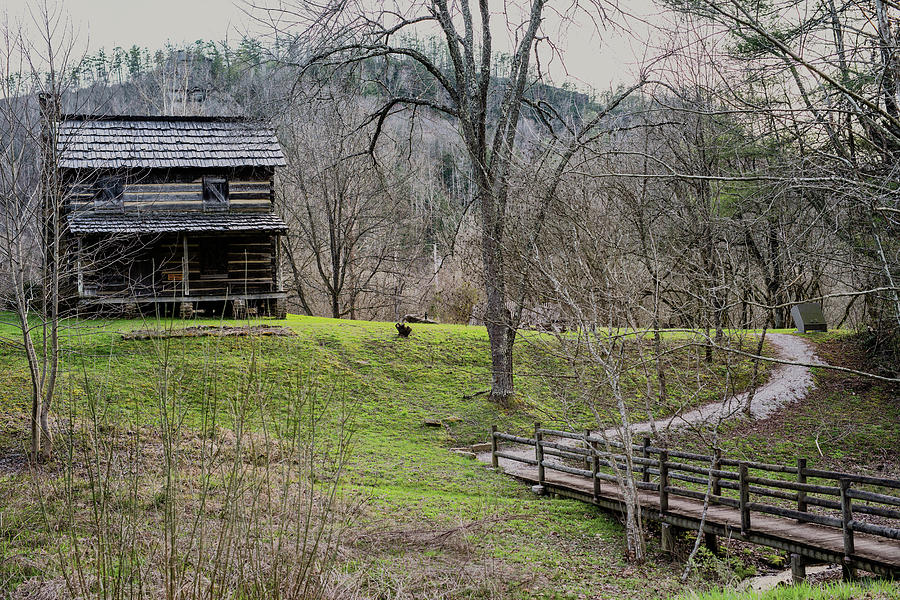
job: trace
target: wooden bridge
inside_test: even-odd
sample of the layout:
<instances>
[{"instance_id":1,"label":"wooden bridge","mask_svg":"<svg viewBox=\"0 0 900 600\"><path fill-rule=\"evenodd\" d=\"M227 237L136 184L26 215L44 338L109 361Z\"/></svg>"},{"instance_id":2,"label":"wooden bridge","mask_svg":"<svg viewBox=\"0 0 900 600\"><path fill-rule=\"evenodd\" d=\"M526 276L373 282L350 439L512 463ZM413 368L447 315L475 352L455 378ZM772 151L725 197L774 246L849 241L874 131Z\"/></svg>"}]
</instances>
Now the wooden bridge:
<instances>
[{"instance_id":1,"label":"wooden bridge","mask_svg":"<svg viewBox=\"0 0 900 600\"><path fill-rule=\"evenodd\" d=\"M807 563L824 562L842 564L846 577L853 577L857 568L887 577L900 577L900 480L808 468L806 459L799 459L796 465L780 465L734 460L721 454L707 455L656 447L646 438L627 453L624 444L590 434L544 429L537 425L533 437L522 437L492 430L492 464L496 469L503 460L510 474L537 487L535 491L578 499L611 510L624 512L620 482L631 466L643 519L661 522L663 550L673 549L673 528L702 529L708 546L715 551L719 536L789 551L795 580L803 580Z\"/></svg>"}]
</instances>

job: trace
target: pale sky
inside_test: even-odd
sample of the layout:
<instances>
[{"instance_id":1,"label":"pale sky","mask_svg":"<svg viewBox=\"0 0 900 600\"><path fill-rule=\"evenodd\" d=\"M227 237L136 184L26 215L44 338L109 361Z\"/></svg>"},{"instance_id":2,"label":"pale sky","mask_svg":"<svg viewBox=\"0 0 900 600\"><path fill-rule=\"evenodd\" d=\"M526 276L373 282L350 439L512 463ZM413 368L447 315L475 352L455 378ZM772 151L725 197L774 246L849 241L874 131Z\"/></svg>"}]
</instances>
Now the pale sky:
<instances>
[{"instance_id":1,"label":"pale sky","mask_svg":"<svg viewBox=\"0 0 900 600\"><path fill-rule=\"evenodd\" d=\"M63 11L70 15L78 35L91 53L102 47L110 49L118 45L127 48L134 44L152 49L162 47L167 41L179 45L201 39L238 41L243 33L255 25L240 8L245 4L229 0L59 0ZM557 20L550 11L544 25L545 32L556 40L565 58L566 71L556 60L550 64L549 70L557 85L567 78L580 87L591 86L601 91L619 84L627 84L636 79L637 66L642 56L646 56L644 41L656 37L651 33L652 25L660 23L665 19L652 0L633 0L621 3L637 18L620 17L615 20L625 26L603 31L598 36L588 24L567 25L563 36ZM5 10L11 19L30 20L28 9L29 0L5 0ZM491 1L501 8L500 0Z\"/></svg>"}]
</instances>

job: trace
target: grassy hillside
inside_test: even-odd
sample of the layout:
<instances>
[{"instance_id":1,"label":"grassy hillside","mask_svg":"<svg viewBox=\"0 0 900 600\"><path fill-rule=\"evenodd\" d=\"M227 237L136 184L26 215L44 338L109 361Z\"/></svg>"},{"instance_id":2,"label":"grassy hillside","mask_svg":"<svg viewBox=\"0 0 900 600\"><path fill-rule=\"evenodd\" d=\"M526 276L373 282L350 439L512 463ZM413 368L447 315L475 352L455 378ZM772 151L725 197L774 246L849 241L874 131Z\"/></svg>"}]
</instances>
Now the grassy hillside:
<instances>
[{"instance_id":1,"label":"grassy hillside","mask_svg":"<svg viewBox=\"0 0 900 600\"><path fill-rule=\"evenodd\" d=\"M156 393L162 364L177 381L177 391L186 424L195 425L204 417L200 398L210 384L226 394L238 391L251 357L260 376L271 389L268 399L277 404L298 377L315 381L353 406L354 422L360 432L377 432L378 439L390 434L402 440L466 444L485 440L490 425L495 423L508 430L527 431L539 420L550 426L582 428L597 425L595 415L578 392L585 382L573 383L571 368L552 335L522 332L516 347L517 398L505 411L491 404L484 393L490 384L489 347L484 328L454 325L416 326L410 339L399 338L392 324L293 316L282 322L266 320L266 324L290 326L296 337L179 338L164 340L123 340L119 333L148 328L163 330L186 325L177 321L74 322L65 334L64 345L68 399L76 401L101 388L106 409L125 412L141 423L156 420L156 407L149 400ZM742 389L750 379L750 365L722 356L707 368L696 369L702 352L685 345L689 340L682 334L669 334L664 359L668 376L668 405L652 404L656 417L719 399L726 371L731 368L734 388ZM13 416L26 407L27 377L22 358L13 343L0 345L3 360L12 367L0 373L0 408ZM640 360L653 360L649 342L644 342L641 357L634 352L623 380L635 419L646 419L645 398L648 381L655 395L655 373ZM610 405L602 379L594 379L589 397L604 414ZM440 432L418 426L426 419L445 420ZM15 330L0 328L0 336L15 342ZM219 321L197 320L186 324L219 325Z\"/></svg>"},{"instance_id":2,"label":"grassy hillside","mask_svg":"<svg viewBox=\"0 0 900 600\"><path fill-rule=\"evenodd\" d=\"M586 395L572 383L570 364L551 335L524 333L516 349L518 396L509 408L496 407L482 392L489 386L489 352L484 328L460 326L416 326L410 339L398 338L392 324L292 317L283 322L296 336L214 337L126 340L119 333L149 326L162 329L185 323L128 321L71 323L65 339L65 372L57 403L58 449L70 462L51 468L50 478L30 474L22 460L27 409L27 379L22 358L13 343L0 344L0 424L0 503L0 549L11 558L0 564L0 584L6 589L64 583L68 552L84 552L87 572L123 579L121 558L105 571L96 566L104 556L83 549L112 522L147 544L140 557L165 550L170 531L185 532L201 506L228 506L228 498L277 505L279 477L309 478L298 498L326 493L337 480L335 512L347 526L333 545L340 574L335 585L350 585L358 595L394 597L588 597L602 591L603 597L646 598L675 593L679 566L660 556L651 540L651 561L639 567L626 564L620 527L613 518L581 503L535 497L517 482L447 450L454 446L486 441L489 425L526 433L537 420L554 427L596 426L586 397L603 411L609 402L598 379ZM653 409L658 416L718 398L727 369L738 388L749 380L750 365L723 357L697 374L703 352L686 344L684 336L670 335L664 345L671 404ZM623 379L638 418L655 383L649 343L632 348L634 366ZM252 512L262 525L255 535L267 541L272 529L264 511ZM231 491L239 471L247 481L267 483ZM89 516L99 497L106 511L101 518Z\"/></svg>"}]
</instances>

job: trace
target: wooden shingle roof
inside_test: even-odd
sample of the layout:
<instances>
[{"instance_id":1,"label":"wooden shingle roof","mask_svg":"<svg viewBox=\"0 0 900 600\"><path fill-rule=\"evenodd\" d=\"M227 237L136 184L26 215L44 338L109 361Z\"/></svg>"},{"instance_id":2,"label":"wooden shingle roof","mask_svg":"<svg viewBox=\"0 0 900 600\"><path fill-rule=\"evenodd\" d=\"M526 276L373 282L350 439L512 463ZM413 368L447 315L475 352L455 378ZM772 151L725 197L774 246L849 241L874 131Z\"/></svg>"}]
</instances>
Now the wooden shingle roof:
<instances>
[{"instance_id":1,"label":"wooden shingle roof","mask_svg":"<svg viewBox=\"0 0 900 600\"><path fill-rule=\"evenodd\" d=\"M58 128L58 140L60 155L60 167L74 169L171 168L205 168L274 167L286 165L284 156L273 129L238 119L183 117L125 117L97 118L86 116L63 117Z\"/></svg>"},{"instance_id":2,"label":"wooden shingle roof","mask_svg":"<svg viewBox=\"0 0 900 600\"><path fill-rule=\"evenodd\" d=\"M172 232L262 232L285 233L288 227L280 217L272 213L171 213L163 212L148 214L116 214L87 212L70 214L68 218L69 231L74 234L152 234Z\"/></svg>"}]
</instances>

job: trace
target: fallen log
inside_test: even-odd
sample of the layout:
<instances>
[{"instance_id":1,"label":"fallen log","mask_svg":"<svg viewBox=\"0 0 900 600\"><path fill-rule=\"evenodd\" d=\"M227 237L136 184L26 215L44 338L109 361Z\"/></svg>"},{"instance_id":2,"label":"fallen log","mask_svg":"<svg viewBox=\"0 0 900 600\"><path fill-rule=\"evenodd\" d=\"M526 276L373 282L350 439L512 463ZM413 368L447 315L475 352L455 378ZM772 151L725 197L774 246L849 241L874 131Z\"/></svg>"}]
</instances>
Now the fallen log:
<instances>
[{"instance_id":1,"label":"fallen log","mask_svg":"<svg viewBox=\"0 0 900 600\"><path fill-rule=\"evenodd\" d=\"M401 322L409 323L430 324L437 324L437 322L427 318L427 312L424 316L420 316L413 314L408 314L404 316Z\"/></svg>"}]
</instances>

